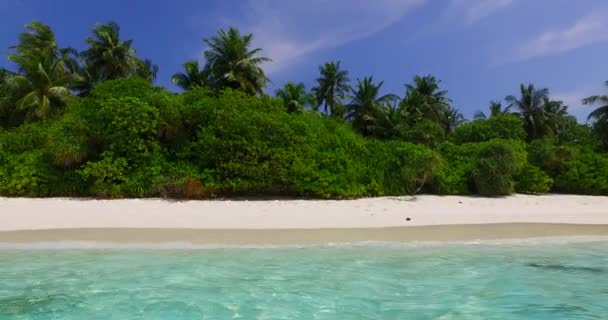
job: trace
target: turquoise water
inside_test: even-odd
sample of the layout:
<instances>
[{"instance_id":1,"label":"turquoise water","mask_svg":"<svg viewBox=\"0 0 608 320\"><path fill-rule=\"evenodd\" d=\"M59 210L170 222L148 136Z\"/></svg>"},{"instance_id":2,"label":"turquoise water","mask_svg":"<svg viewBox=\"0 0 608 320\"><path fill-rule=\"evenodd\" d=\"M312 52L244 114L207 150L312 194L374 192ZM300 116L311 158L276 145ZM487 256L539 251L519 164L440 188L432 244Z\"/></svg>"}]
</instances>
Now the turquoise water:
<instances>
[{"instance_id":1,"label":"turquoise water","mask_svg":"<svg viewBox=\"0 0 608 320\"><path fill-rule=\"evenodd\" d=\"M0 319L337 319L552 319L608 319L608 240L582 243L508 244L473 244L329 247L306 248L161 250L147 249L73 249L51 250L29 249L0 249Z\"/></svg>"}]
</instances>

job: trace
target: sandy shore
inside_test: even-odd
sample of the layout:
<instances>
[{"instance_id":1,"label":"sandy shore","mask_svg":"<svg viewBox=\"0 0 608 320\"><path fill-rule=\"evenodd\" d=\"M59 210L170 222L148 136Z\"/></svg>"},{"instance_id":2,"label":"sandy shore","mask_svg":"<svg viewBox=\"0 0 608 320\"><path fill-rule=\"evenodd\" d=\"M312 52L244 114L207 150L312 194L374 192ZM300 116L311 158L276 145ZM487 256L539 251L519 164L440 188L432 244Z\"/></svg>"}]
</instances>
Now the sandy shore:
<instances>
[{"instance_id":1,"label":"sandy shore","mask_svg":"<svg viewBox=\"0 0 608 320\"><path fill-rule=\"evenodd\" d=\"M374 241L456 241L565 236L608 236L608 197L566 196L561 195L533 196L516 195L511 197L496 199L452 196L448 197L428 196L364 199L343 201L291 200L237 201L184 201L180 202L150 199L146 200L98 200L0 198L0 242L75 241L90 241L132 243L179 242L229 244L310 244L333 242Z\"/></svg>"}]
</instances>

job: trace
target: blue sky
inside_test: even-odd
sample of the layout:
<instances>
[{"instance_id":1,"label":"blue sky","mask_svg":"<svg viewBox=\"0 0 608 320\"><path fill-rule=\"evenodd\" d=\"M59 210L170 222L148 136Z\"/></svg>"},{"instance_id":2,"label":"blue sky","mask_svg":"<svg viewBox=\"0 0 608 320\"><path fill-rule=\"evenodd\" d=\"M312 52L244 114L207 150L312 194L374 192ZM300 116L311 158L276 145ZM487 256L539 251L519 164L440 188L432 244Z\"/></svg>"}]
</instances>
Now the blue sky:
<instances>
[{"instance_id":1,"label":"blue sky","mask_svg":"<svg viewBox=\"0 0 608 320\"><path fill-rule=\"evenodd\" d=\"M213 35L218 28L235 26L248 33L254 33L254 44L264 50L264 54L275 61L264 66L273 82L268 91L272 92L287 81L303 82L310 88L318 72L318 65L329 60L340 60L354 78L370 75L385 82L383 91L403 95L405 82L409 82L415 74L432 74L441 79L455 105L469 118L476 110L486 110L490 100L499 99L517 92L520 82L531 82L540 87L548 87L553 97L563 100L570 106L570 111L583 120L591 109L580 105L580 98L605 91L602 83L608 79L608 2L604 0L315 0L302 1L282 0L173 0L114 0L94 1L72 0L0 0L0 48L3 52L17 41L17 35L30 20L38 19L52 26L61 45L82 49L91 27L100 22L115 21L120 24L123 38L132 39L140 57L150 58L161 67L157 83L171 88L170 75L180 70L183 61L200 58L204 47L202 39ZM2 59L0 66L11 68L6 59Z\"/></svg>"}]
</instances>

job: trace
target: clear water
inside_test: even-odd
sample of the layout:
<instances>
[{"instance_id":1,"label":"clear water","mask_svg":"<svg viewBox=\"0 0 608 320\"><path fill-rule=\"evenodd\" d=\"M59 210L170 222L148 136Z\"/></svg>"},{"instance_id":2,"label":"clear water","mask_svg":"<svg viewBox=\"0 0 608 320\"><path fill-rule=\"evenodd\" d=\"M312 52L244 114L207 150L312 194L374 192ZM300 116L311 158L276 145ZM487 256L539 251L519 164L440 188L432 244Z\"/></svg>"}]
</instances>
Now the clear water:
<instances>
[{"instance_id":1,"label":"clear water","mask_svg":"<svg viewBox=\"0 0 608 320\"><path fill-rule=\"evenodd\" d=\"M307 319L468 319L608 319L608 240L581 243L503 244L497 245L477 244L329 247L305 248L164 250L142 249L32 250L0 249L0 319Z\"/></svg>"}]
</instances>

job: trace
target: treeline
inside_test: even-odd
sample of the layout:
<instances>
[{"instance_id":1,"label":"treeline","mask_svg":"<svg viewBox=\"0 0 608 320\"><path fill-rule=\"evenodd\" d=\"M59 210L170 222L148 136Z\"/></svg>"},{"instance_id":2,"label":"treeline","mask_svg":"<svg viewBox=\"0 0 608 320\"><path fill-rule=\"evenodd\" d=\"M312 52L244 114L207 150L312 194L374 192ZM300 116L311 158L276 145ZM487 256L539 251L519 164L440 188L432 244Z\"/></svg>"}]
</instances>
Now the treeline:
<instances>
[{"instance_id":1,"label":"treeline","mask_svg":"<svg viewBox=\"0 0 608 320\"><path fill-rule=\"evenodd\" d=\"M465 121L434 76L417 76L405 86L403 96L381 94L382 84L369 77L352 81L339 62L329 62L321 66L314 87L308 92L303 84L288 83L271 97L263 93L269 80L260 66L269 59L261 56L261 49L251 49L252 35L241 35L237 29L220 30L217 35L206 40L205 65L190 60L171 80L185 91L177 94L153 85L158 67L148 60L138 58L130 40L121 40L118 25L112 23L95 26L83 52L59 46L51 29L38 21L28 25L8 54L15 70L0 70L0 194L11 196L62 196L199 198L233 196L279 196L341 198L422 193L499 195L552 192L586 194L608 194L608 96L592 96L582 102L600 105L589 117L591 125L578 123L562 102L551 99L548 90L522 84L518 94L490 104L489 113L479 112L472 121Z\"/></svg>"}]
</instances>

